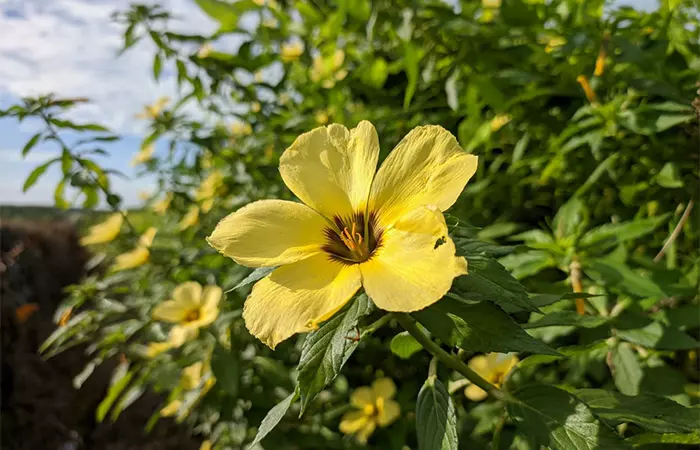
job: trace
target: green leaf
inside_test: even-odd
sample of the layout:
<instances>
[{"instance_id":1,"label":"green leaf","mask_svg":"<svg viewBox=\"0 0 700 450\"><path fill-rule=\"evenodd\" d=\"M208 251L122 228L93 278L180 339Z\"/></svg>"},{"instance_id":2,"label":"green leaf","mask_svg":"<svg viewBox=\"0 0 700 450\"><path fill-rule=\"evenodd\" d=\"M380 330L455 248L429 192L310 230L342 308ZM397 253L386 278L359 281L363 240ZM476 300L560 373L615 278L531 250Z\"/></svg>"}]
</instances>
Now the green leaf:
<instances>
[{"instance_id":1,"label":"green leaf","mask_svg":"<svg viewBox=\"0 0 700 450\"><path fill-rule=\"evenodd\" d=\"M655 123L655 131L660 132L664 131L677 125L688 121L694 118L696 116L693 114L688 114L684 115L660 115L657 119Z\"/></svg>"},{"instance_id":2,"label":"green leaf","mask_svg":"<svg viewBox=\"0 0 700 450\"><path fill-rule=\"evenodd\" d=\"M416 427L418 442L418 450L456 450L458 446L458 436L456 426L457 421L455 407L450 396L445 387L435 376L430 376L424 384L419 393L416 405Z\"/></svg>"},{"instance_id":3,"label":"green leaf","mask_svg":"<svg viewBox=\"0 0 700 450\"><path fill-rule=\"evenodd\" d=\"M446 93L448 106L454 111L457 111L459 106L459 99L457 89L457 82L459 77L459 73L456 69L450 76L447 80L445 84L445 91Z\"/></svg>"},{"instance_id":4,"label":"green leaf","mask_svg":"<svg viewBox=\"0 0 700 450\"><path fill-rule=\"evenodd\" d=\"M159 80L162 68L162 61L160 53L156 53L154 56L152 67L153 71L154 80L157 81Z\"/></svg>"},{"instance_id":5,"label":"green leaf","mask_svg":"<svg viewBox=\"0 0 700 450\"><path fill-rule=\"evenodd\" d=\"M96 420L101 423L104 419L108 411L123 391L128 385L135 373L129 370L129 362L118 364L113 373L108 391L105 397L98 406L96 413Z\"/></svg>"},{"instance_id":6,"label":"green leaf","mask_svg":"<svg viewBox=\"0 0 700 450\"><path fill-rule=\"evenodd\" d=\"M432 334L447 344L460 347L472 352L528 352L551 355L559 355L559 353L545 344L529 335L507 314L499 307L489 302L480 302L472 304L445 296L445 298L425 309L411 314Z\"/></svg>"},{"instance_id":7,"label":"green leaf","mask_svg":"<svg viewBox=\"0 0 700 450\"><path fill-rule=\"evenodd\" d=\"M39 132L35 134L30 138L22 149L21 153L24 158L38 142L39 140L42 136L43 132Z\"/></svg>"},{"instance_id":8,"label":"green leaf","mask_svg":"<svg viewBox=\"0 0 700 450\"><path fill-rule=\"evenodd\" d=\"M196 4L202 9L204 13L208 15L213 19L220 23L220 27L219 32L221 33L233 31L237 28L239 19L242 14L247 11L257 9L256 5L253 1L247 0L241 0L231 3L218 0L195 0Z\"/></svg>"},{"instance_id":9,"label":"green leaf","mask_svg":"<svg viewBox=\"0 0 700 450\"><path fill-rule=\"evenodd\" d=\"M517 164L523 157L528 145L530 140L530 135L527 131L518 141L515 146L513 150L511 165L506 172L513 173L518 166Z\"/></svg>"},{"instance_id":10,"label":"green leaf","mask_svg":"<svg viewBox=\"0 0 700 450\"><path fill-rule=\"evenodd\" d=\"M458 237L454 239L455 245L458 249L458 255L466 255L477 256L477 255L489 257L499 257L510 254L516 247L512 246L503 246L489 243L476 239Z\"/></svg>"},{"instance_id":11,"label":"green leaf","mask_svg":"<svg viewBox=\"0 0 700 450\"><path fill-rule=\"evenodd\" d=\"M61 166L62 172L65 177L69 176L72 168L73 162L72 156L70 152L66 149L64 149L61 156Z\"/></svg>"},{"instance_id":12,"label":"green leaf","mask_svg":"<svg viewBox=\"0 0 700 450\"><path fill-rule=\"evenodd\" d=\"M636 447L649 444L671 444L692 445L696 445L700 444L700 435L697 431L693 433L685 434L664 434L646 433L634 436L626 439L626 442Z\"/></svg>"},{"instance_id":13,"label":"green leaf","mask_svg":"<svg viewBox=\"0 0 700 450\"><path fill-rule=\"evenodd\" d=\"M667 188L681 188L684 184L679 174L679 171L675 163L671 162L667 162L656 176L656 182L661 186Z\"/></svg>"},{"instance_id":14,"label":"green leaf","mask_svg":"<svg viewBox=\"0 0 700 450\"><path fill-rule=\"evenodd\" d=\"M98 192L94 187L90 186L84 186L82 189L83 194L85 195L85 199L83 203L83 208L90 209L97 205L99 201L99 196Z\"/></svg>"},{"instance_id":15,"label":"green leaf","mask_svg":"<svg viewBox=\"0 0 700 450\"><path fill-rule=\"evenodd\" d=\"M54 193L54 203L57 208L63 209L67 209L69 205L64 196L65 187L67 179L64 178L57 184Z\"/></svg>"},{"instance_id":16,"label":"green leaf","mask_svg":"<svg viewBox=\"0 0 700 450\"><path fill-rule=\"evenodd\" d=\"M453 284L453 290L469 300L488 300L496 303L508 312L524 310L537 312L538 308L532 304L524 287L498 262L490 258L477 255L471 256L467 255L469 274L456 278Z\"/></svg>"},{"instance_id":17,"label":"green leaf","mask_svg":"<svg viewBox=\"0 0 700 450\"><path fill-rule=\"evenodd\" d=\"M667 220L670 214L665 214L661 216L616 224L607 224L594 228L586 233L579 242L580 247L588 247L604 243L614 244L637 239L650 233Z\"/></svg>"},{"instance_id":18,"label":"green leaf","mask_svg":"<svg viewBox=\"0 0 700 450\"><path fill-rule=\"evenodd\" d=\"M523 433L533 438L537 444L549 447L554 450L621 450L630 448L617 435L613 430L596 418L587 405L572 394L552 386L542 385L529 385L512 394L516 400L507 405L510 416Z\"/></svg>"},{"instance_id":19,"label":"green leaf","mask_svg":"<svg viewBox=\"0 0 700 450\"><path fill-rule=\"evenodd\" d=\"M50 165L59 160L61 158L55 158L35 168L29 175L25 181L23 185L23 192L28 191L38 180L46 171Z\"/></svg>"},{"instance_id":20,"label":"green leaf","mask_svg":"<svg viewBox=\"0 0 700 450\"><path fill-rule=\"evenodd\" d=\"M552 224L553 231L558 240L573 237L577 237L585 227L588 221L588 211L582 201L577 197L573 197L563 205L559 209L554 218Z\"/></svg>"},{"instance_id":21,"label":"green leaf","mask_svg":"<svg viewBox=\"0 0 700 450\"><path fill-rule=\"evenodd\" d=\"M618 344L612 351L612 366L611 368L615 385L619 391L626 395L638 395L643 374L642 368L635 352L625 344Z\"/></svg>"},{"instance_id":22,"label":"green leaf","mask_svg":"<svg viewBox=\"0 0 700 450\"><path fill-rule=\"evenodd\" d=\"M239 394L239 387L241 370L240 363L240 356L237 350L228 350L220 345L217 345L212 353L211 364L212 371L217 381L217 386L232 397L236 398Z\"/></svg>"},{"instance_id":23,"label":"green leaf","mask_svg":"<svg viewBox=\"0 0 700 450\"><path fill-rule=\"evenodd\" d=\"M672 327L666 326L661 323L643 315L631 312L626 312L615 319L613 325L616 331L616 335L626 341L646 347L662 350L683 350L697 348L700 344L698 341L682 331Z\"/></svg>"},{"instance_id":24,"label":"green leaf","mask_svg":"<svg viewBox=\"0 0 700 450\"><path fill-rule=\"evenodd\" d=\"M251 449L261 442L279 423L283 418L291 406L298 397L298 393L295 391L276 405L270 410L262 421L254 439L247 449Z\"/></svg>"},{"instance_id":25,"label":"green leaf","mask_svg":"<svg viewBox=\"0 0 700 450\"><path fill-rule=\"evenodd\" d=\"M226 291L227 293L248 285L253 283L265 277L278 267L274 266L272 267L261 267L254 270L246 277L242 280L234 287Z\"/></svg>"},{"instance_id":26,"label":"green leaf","mask_svg":"<svg viewBox=\"0 0 700 450\"><path fill-rule=\"evenodd\" d=\"M522 326L526 329L530 329L551 326L573 326L587 328L595 328L608 322L609 319L606 317L586 315L580 315L573 311L556 311L543 316L539 314L533 314L533 317L539 318Z\"/></svg>"},{"instance_id":27,"label":"green leaf","mask_svg":"<svg viewBox=\"0 0 700 450\"><path fill-rule=\"evenodd\" d=\"M663 289L649 277L636 272L624 264L609 258L601 258L597 259L586 259L582 261L585 274L602 285L615 287L631 295L642 297L651 297L658 298L667 296Z\"/></svg>"},{"instance_id":28,"label":"green leaf","mask_svg":"<svg viewBox=\"0 0 700 450\"><path fill-rule=\"evenodd\" d=\"M373 304L366 294L361 294L345 309L326 322L318 329L308 334L304 342L298 367L298 376L297 380L301 403L300 416L304 412L310 401L327 385L334 380L359 343L357 340L347 339L360 318L370 313L373 309Z\"/></svg>"},{"instance_id":29,"label":"green leaf","mask_svg":"<svg viewBox=\"0 0 700 450\"><path fill-rule=\"evenodd\" d=\"M388 65L385 59L381 58L376 58L372 63L368 71L363 72L363 78L366 83L378 89L384 86L385 83L388 76Z\"/></svg>"},{"instance_id":30,"label":"green leaf","mask_svg":"<svg viewBox=\"0 0 700 450\"><path fill-rule=\"evenodd\" d=\"M518 280L535 275L545 269L558 266L556 262L549 252L538 250L519 253L512 253L498 260L507 270L511 272L512 276Z\"/></svg>"},{"instance_id":31,"label":"green leaf","mask_svg":"<svg viewBox=\"0 0 700 450\"><path fill-rule=\"evenodd\" d=\"M410 42L404 42L404 68L408 81L408 82L404 96L404 109L408 108L416 91L419 75L419 60L418 51Z\"/></svg>"},{"instance_id":32,"label":"green leaf","mask_svg":"<svg viewBox=\"0 0 700 450\"><path fill-rule=\"evenodd\" d=\"M698 430L698 420L700 416L700 408L696 407L689 408L664 397L648 393L644 393L634 396L623 395L618 393L601 389L578 389L576 395L585 402L598 417L608 421L613 425L625 422L634 423L650 431L660 433L686 433Z\"/></svg>"},{"instance_id":33,"label":"green leaf","mask_svg":"<svg viewBox=\"0 0 700 450\"><path fill-rule=\"evenodd\" d=\"M408 359L414 354L422 349L421 344L407 332L402 332L393 337L390 343L390 349L394 354L403 359Z\"/></svg>"}]
</instances>

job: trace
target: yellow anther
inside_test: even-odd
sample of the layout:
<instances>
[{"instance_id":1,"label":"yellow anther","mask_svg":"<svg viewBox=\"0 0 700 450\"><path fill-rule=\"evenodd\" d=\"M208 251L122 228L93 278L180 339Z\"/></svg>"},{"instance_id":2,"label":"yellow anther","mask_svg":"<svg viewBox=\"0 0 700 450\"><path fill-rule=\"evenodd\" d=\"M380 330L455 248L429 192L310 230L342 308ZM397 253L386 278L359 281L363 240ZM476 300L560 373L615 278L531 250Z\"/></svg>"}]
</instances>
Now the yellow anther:
<instances>
[{"instance_id":1,"label":"yellow anther","mask_svg":"<svg viewBox=\"0 0 700 450\"><path fill-rule=\"evenodd\" d=\"M356 233L356 238L358 245L362 245L363 239L362 235L361 235L358 233Z\"/></svg>"}]
</instances>

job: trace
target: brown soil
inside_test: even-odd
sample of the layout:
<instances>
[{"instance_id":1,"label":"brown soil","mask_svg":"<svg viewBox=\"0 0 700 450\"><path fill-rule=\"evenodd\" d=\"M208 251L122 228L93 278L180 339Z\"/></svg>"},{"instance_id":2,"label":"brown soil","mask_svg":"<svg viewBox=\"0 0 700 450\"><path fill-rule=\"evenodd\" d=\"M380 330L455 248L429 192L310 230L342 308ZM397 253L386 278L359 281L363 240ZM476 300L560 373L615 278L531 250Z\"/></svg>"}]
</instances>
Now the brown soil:
<instances>
[{"instance_id":1,"label":"brown soil","mask_svg":"<svg viewBox=\"0 0 700 450\"><path fill-rule=\"evenodd\" d=\"M97 423L94 413L107 388L114 363L107 363L97 369L78 391L72 387L72 378L82 370L87 360L81 347L77 347L45 361L36 351L43 341L55 328L52 318L56 308L61 301L63 288L81 279L88 253L78 245L78 237L73 227L65 222L4 222L0 223L0 327L2 368L0 381L1 389L1 432L0 449L58 449L62 450L101 449L113 450L142 449L156 450L165 449L198 449L199 443L189 437L186 429L169 420L161 420L150 434L144 433L144 425L163 399L155 395L146 395L122 413L116 422Z\"/></svg>"}]
</instances>

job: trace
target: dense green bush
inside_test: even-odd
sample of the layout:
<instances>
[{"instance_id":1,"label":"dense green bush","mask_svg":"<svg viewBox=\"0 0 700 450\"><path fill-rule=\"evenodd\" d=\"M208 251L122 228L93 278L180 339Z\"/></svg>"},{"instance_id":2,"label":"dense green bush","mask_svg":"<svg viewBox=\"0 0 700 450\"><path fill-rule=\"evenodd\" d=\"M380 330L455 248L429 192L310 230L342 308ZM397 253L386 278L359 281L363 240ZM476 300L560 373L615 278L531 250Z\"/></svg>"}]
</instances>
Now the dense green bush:
<instances>
[{"instance_id":1,"label":"dense green bush","mask_svg":"<svg viewBox=\"0 0 700 450\"><path fill-rule=\"evenodd\" d=\"M700 11L693 1L665 0L655 12L606 7L602 1L487 0L450 6L441 2L297 1L293 2L196 0L199 7L221 25L212 37L172 33L169 13L158 7L136 5L114 16L124 27L124 51L146 39L155 43L154 78L166 68L176 71L182 97L146 108L150 131L136 160L143 172L157 176L160 191L139 210L124 211L92 234L96 252L92 274L74 288L56 318L60 326L43 347L47 355L87 342L91 361L74 382L79 386L104 359L123 354L109 391L97 413L98 420L114 419L148 388L169 396L147 428L164 415L174 415L215 448L243 448L261 439L263 448L354 448L363 444L382 449L420 448L619 449L657 443L698 444L698 360L699 208L692 209L698 193L698 74L700 70ZM340 123L352 128L363 119L377 126L383 158L415 126L438 123L452 132L466 151L479 156L479 169L447 217L453 241L469 262L469 274L455 279L451 292L436 304L410 315L384 313L363 294L314 332L287 340L273 352L249 334L240 316L250 285L270 270L249 271L211 249L205 240L221 217L260 198L294 199L276 171L280 155L299 135L323 124ZM70 123L61 114L83 99L26 98L3 114L42 119L47 127L26 145L24 154L42 139L55 140L62 150L50 163L61 164L65 178L56 189L56 205L68 207L62 191L68 183L83 190L85 207L95 207L102 197L118 212L121 199L109 189L109 173L91 160L99 141L116 139L99 125ZM153 318L153 310L188 280L221 287L226 293L215 312L202 313L199 330L174 343L171 324ZM349 437L353 427L338 424L360 388L379 380L378 398L367 414L398 402L400 414L368 436ZM497 387L488 400L473 386L472 368ZM62 142L61 129L84 132L89 137L78 147ZM244 43L232 54L220 50L234 35ZM152 143L168 141L168 154L152 155ZM30 174L25 190L39 180L47 164ZM508 356L474 356L491 352L512 353Z\"/></svg>"}]
</instances>

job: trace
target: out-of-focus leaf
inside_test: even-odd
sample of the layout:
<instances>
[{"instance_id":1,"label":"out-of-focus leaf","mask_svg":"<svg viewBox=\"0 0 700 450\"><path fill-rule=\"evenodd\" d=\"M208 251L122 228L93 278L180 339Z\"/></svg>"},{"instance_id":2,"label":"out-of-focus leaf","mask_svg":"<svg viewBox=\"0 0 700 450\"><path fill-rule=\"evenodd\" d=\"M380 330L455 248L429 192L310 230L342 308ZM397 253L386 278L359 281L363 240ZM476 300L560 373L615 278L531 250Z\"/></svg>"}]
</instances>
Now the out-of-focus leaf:
<instances>
[{"instance_id":1,"label":"out-of-focus leaf","mask_svg":"<svg viewBox=\"0 0 700 450\"><path fill-rule=\"evenodd\" d=\"M603 285L617 288L629 294L641 297L665 297L666 294L662 287L653 281L650 277L642 275L634 271L626 265L608 258L601 258L597 259L587 259L583 261L584 272L593 279Z\"/></svg>"},{"instance_id":2,"label":"out-of-focus leaf","mask_svg":"<svg viewBox=\"0 0 700 450\"><path fill-rule=\"evenodd\" d=\"M556 267L557 264L550 254L544 251L537 250L520 253L511 253L511 254L499 259L499 261L506 269L510 271L514 278L519 280L536 274L547 268Z\"/></svg>"},{"instance_id":3,"label":"out-of-focus leaf","mask_svg":"<svg viewBox=\"0 0 700 450\"><path fill-rule=\"evenodd\" d=\"M258 7L253 0L239 0L231 3L218 0L194 0L202 11L220 24L219 32L223 33L232 31L236 29L241 15L247 11L253 10Z\"/></svg>"},{"instance_id":4,"label":"out-of-focus leaf","mask_svg":"<svg viewBox=\"0 0 700 450\"><path fill-rule=\"evenodd\" d=\"M419 393L416 405L416 427L419 450L458 450L457 420L455 407L450 396L445 387L435 376L429 376Z\"/></svg>"},{"instance_id":5,"label":"out-of-focus leaf","mask_svg":"<svg viewBox=\"0 0 700 450\"><path fill-rule=\"evenodd\" d=\"M248 449L252 449L254 447L260 442L277 426L291 406L298 397L298 393L295 391L276 405L270 410L262 421L253 441L248 447Z\"/></svg>"},{"instance_id":6,"label":"out-of-focus leaf","mask_svg":"<svg viewBox=\"0 0 700 450\"><path fill-rule=\"evenodd\" d=\"M539 314L533 315L539 317L534 320L522 326L526 329L537 328L548 326L573 326L587 328L594 328L602 325L608 322L608 318L599 316L581 315L578 314L574 311L557 311L543 316Z\"/></svg>"},{"instance_id":7,"label":"out-of-focus leaf","mask_svg":"<svg viewBox=\"0 0 700 450\"><path fill-rule=\"evenodd\" d=\"M448 105L452 110L457 111L459 107L459 95L457 89L457 83L459 76L459 71L454 71L447 80L445 84L445 89L447 100Z\"/></svg>"},{"instance_id":8,"label":"out-of-focus leaf","mask_svg":"<svg viewBox=\"0 0 700 450\"><path fill-rule=\"evenodd\" d=\"M414 354L422 349L421 344L407 332L402 332L393 337L390 343L390 348L393 353L403 359L408 359Z\"/></svg>"},{"instance_id":9,"label":"out-of-focus leaf","mask_svg":"<svg viewBox=\"0 0 700 450\"><path fill-rule=\"evenodd\" d=\"M241 367L240 356L236 350L230 351L219 345L217 345L212 353L211 366L212 371L217 381L217 385L225 392L235 398L239 395Z\"/></svg>"},{"instance_id":10,"label":"out-of-focus leaf","mask_svg":"<svg viewBox=\"0 0 700 450\"><path fill-rule=\"evenodd\" d=\"M253 283L265 277L277 268L276 266L274 267L261 267L254 270L234 287L225 292L230 292Z\"/></svg>"},{"instance_id":11,"label":"out-of-focus leaf","mask_svg":"<svg viewBox=\"0 0 700 450\"><path fill-rule=\"evenodd\" d=\"M98 406L96 412L96 418L97 422L102 422L110 408L128 385L135 374L135 372L129 370L129 365L127 361L117 366L112 375L109 388L105 397Z\"/></svg>"},{"instance_id":12,"label":"out-of-focus leaf","mask_svg":"<svg viewBox=\"0 0 700 450\"><path fill-rule=\"evenodd\" d=\"M693 445L700 445L700 434L697 432L684 434L672 433L659 434L653 433L645 433L630 437L625 441L635 447L651 444L670 444Z\"/></svg>"},{"instance_id":13,"label":"out-of-focus leaf","mask_svg":"<svg viewBox=\"0 0 700 450\"><path fill-rule=\"evenodd\" d=\"M61 159L59 158L55 158L35 168L29 175L25 181L22 189L24 193L31 188L39 179L46 171L50 165Z\"/></svg>"},{"instance_id":14,"label":"out-of-focus leaf","mask_svg":"<svg viewBox=\"0 0 700 450\"><path fill-rule=\"evenodd\" d=\"M684 184L681 178L680 179L679 171L675 163L671 162L667 162L656 176L656 182L661 186L667 188L681 188Z\"/></svg>"},{"instance_id":15,"label":"out-of-focus leaf","mask_svg":"<svg viewBox=\"0 0 700 450\"><path fill-rule=\"evenodd\" d=\"M404 42L404 68L408 81L408 82L404 96L404 109L408 108L417 89L419 74L419 59L418 50L409 42Z\"/></svg>"},{"instance_id":16,"label":"out-of-focus leaf","mask_svg":"<svg viewBox=\"0 0 700 450\"><path fill-rule=\"evenodd\" d=\"M612 365L611 369L613 373L613 378L616 386L620 392L626 395L638 395L643 374L642 368L635 352L630 349L626 344L619 344L612 351Z\"/></svg>"},{"instance_id":17,"label":"out-of-focus leaf","mask_svg":"<svg viewBox=\"0 0 700 450\"><path fill-rule=\"evenodd\" d=\"M22 149L21 153L23 157L27 155L31 150L39 141L41 138L43 134L43 132L38 132L32 136L27 142Z\"/></svg>"},{"instance_id":18,"label":"out-of-focus leaf","mask_svg":"<svg viewBox=\"0 0 700 450\"><path fill-rule=\"evenodd\" d=\"M594 228L586 233L579 242L580 247L588 247L603 243L619 243L631 240L637 239L650 233L667 220L670 214L665 214L661 216L637 220L615 224L607 224Z\"/></svg>"},{"instance_id":19,"label":"out-of-focus leaf","mask_svg":"<svg viewBox=\"0 0 700 450\"><path fill-rule=\"evenodd\" d=\"M617 317L613 323L617 336L626 341L649 348L664 350L679 350L696 348L700 346L700 342L690 336L684 332L672 327L663 325L663 324L650 318L631 312L625 312L621 316Z\"/></svg>"}]
</instances>

